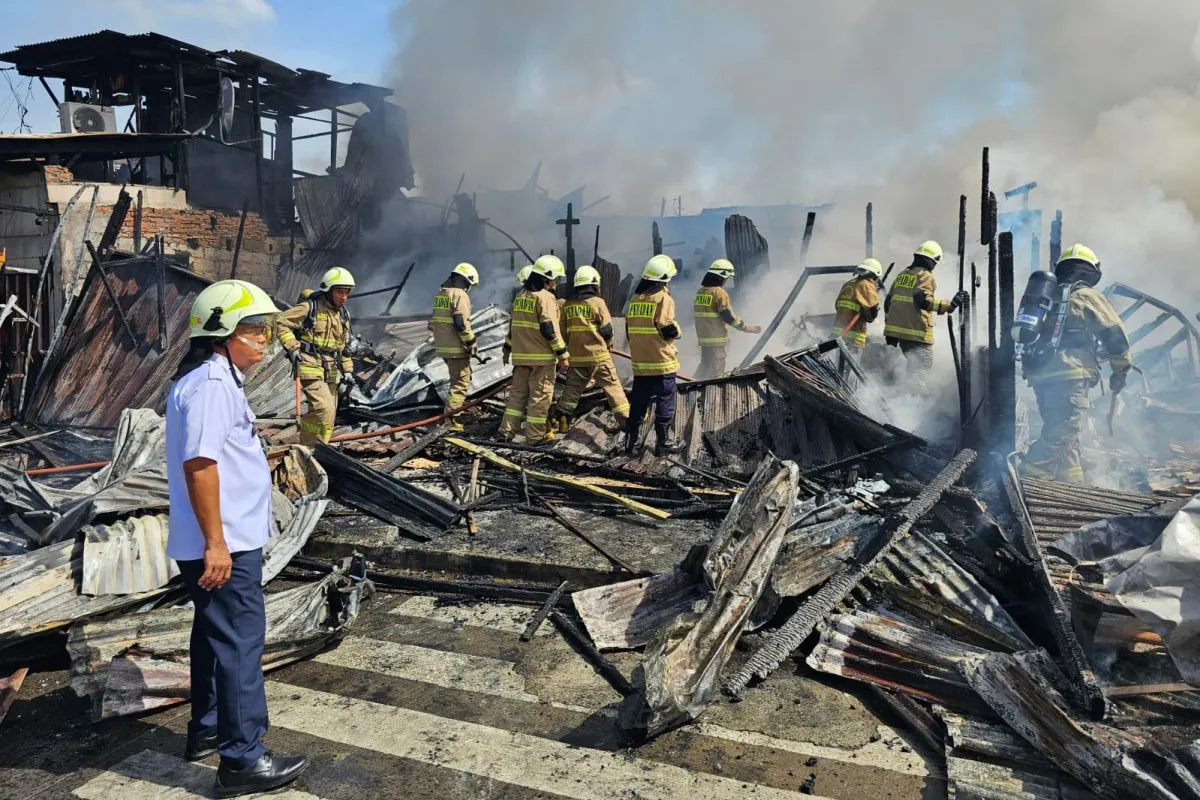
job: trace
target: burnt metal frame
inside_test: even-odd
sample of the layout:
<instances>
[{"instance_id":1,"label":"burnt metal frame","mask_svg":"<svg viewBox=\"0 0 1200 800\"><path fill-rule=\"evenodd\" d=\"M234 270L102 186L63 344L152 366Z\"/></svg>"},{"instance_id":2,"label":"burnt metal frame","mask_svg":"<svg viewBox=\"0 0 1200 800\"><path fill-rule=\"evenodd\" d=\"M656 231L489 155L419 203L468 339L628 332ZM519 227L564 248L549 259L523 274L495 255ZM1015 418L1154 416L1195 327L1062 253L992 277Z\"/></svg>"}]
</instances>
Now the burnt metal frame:
<instances>
[{"instance_id":1,"label":"burnt metal frame","mask_svg":"<svg viewBox=\"0 0 1200 800\"><path fill-rule=\"evenodd\" d=\"M1168 379L1173 383L1177 381L1176 364L1170 354L1181 344L1186 343L1189 363L1193 378L1200 377L1200 330L1178 309L1155 297L1118 281L1104 289L1103 293L1107 299L1118 297L1134 301L1118 313L1123 323L1148 304L1161 312L1156 318L1144 324L1128 335L1130 349L1171 319L1175 319L1181 325L1180 329L1166 341L1135 354L1135 364L1142 368L1151 368L1165 360Z\"/></svg>"}]
</instances>

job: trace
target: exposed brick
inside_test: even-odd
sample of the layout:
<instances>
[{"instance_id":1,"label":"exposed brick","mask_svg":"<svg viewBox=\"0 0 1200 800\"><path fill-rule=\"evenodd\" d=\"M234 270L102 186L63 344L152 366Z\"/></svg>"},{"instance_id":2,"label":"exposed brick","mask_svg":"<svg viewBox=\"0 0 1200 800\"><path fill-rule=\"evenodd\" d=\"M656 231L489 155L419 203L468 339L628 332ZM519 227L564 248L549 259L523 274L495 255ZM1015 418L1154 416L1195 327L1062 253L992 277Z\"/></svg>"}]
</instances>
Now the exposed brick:
<instances>
[{"instance_id":1,"label":"exposed brick","mask_svg":"<svg viewBox=\"0 0 1200 800\"><path fill-rule=\"evenodd\" d=\"M49 184L59 184L70 183L74 181L74 177L70 169L66 167L55 165L44 165L45 180Z\"/></svg>"}]
</instances>

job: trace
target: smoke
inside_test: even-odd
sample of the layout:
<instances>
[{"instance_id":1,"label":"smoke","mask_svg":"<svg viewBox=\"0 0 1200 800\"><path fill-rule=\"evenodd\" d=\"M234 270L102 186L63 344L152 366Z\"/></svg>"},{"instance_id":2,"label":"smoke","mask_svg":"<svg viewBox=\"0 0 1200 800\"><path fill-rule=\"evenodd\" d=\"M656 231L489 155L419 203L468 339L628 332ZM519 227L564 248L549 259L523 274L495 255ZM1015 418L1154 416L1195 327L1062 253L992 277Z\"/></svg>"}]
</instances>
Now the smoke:
<instances>
[{"instance_id":1,"label":"smoke","mask_svg":"<svg viewBox=\"0 0 1200 800\"><path fill-rule=\"evenodd\" d=\"M1100 253L1109 278L1148 280L1155 291L1178 297L1174 279L1200 248L1200 154L1198 85L1200 6L1190 0L1158 0L1134 4L1112 0L982 2L978 0L736 3L731 0L670 0L649 4L626 0L584 4L543 1L409 0L393 13L399 43L393 71L396 100L408 109L421 193L445 198L465 171L467 186L517 187L542 160L541 184L563 192L587 184L590 197L610 194L605 213L658 214L659 198L681 196L686 208L747 203L836 202L814 240L813 259L834 264L862 254L862 203L875 201L877 254L902 262L916 242L932 236L953 250L959 193L971 196L971 231L978 232L979 147L991 145L994 190L1038 180L1033 206L1065 211L1064 239L1085 241Z\"/></svg>"}]
</instances>

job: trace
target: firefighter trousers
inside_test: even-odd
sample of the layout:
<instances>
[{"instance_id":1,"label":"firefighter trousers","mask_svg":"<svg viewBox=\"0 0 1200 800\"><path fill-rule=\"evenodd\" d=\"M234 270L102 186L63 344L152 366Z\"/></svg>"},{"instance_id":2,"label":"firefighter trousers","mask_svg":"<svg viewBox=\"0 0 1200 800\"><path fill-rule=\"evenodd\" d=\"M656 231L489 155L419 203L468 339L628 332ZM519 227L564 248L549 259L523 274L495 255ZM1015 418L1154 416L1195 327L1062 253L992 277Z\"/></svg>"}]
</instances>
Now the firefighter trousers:
<instances>
[{"instance_id":1,"label":"firefighter trousers","mask_svg":"<svg viewBox=\"0 0 1200 800\"><path fill-rule=\"evenodd\" d=\"M444 358L449 376L449 387L445 407L447 411L459 408L464 404L468 395L472 376L471 362L469 358Z\"/></svg>"},{"instance_id":2,"label":"firefighter trousers","mask_svg":"<svg viewBox=\"0 0 1200 800\"><path fill-rule=\"evenodd\" d=\"M1034 385L1037 404L1043 425L1039 439L1033 443L1021 461L1021 472L1024 476L1078 484L1083 484L1084 478L1081 451L1081 439L1087 412L1091 405L1089 397L1090 381L1076 380L1072 381L1053 381Z\"/></svg>"},{"instance_id":3,"label":"firefighter trousers","mask_svg":"<svg viewBox=\"0 0 1200 800\"><path fill-rule=\"evenodd\" d=\"M933 369L933 345L921 342L899 339L899 346L906 359L906 370L905 381L910 389L921 391L926 390L926 382Z\"/></svg>"},{"instance_id":4,"label":"firefighter trousers","mask_svg":"<svg viewBox=\"0 0 1200 800\"><path fill-rule=\"evenodd\" d=\"M724 345L710 347L703 346L700 348L701 354L701 361L695 376L699 380L718 377L725 374L726 368L726 349Z\"/></svg>"},{"instance_id":5,"label":"firefighter trousers","mask_svg":"<svg viewBox=\"0 0 1200 800\"><path fill-rule=\"evenodd\" d=\"M626 433L632 438L637 438L644 418L651 405L655 405L655 424L661 428L673 424L676 408L676 374L672 373L666 375L644 376L634 376L630 404L630 414Z\"/></svg>"},{"instance_id":6,"label":"firefighter trousers","mask_svg":"<svg viewBox=\"0 0 1200 800\"><path fill-rule=\"evenodd\" d=\"M557 403L558 412L566 416L573 415L583 394L592 386L597 386L604 392L609 408L616 417L619 424L624 427L630 413L630 405L612 360L608 360L598 363L573 366L566 372L566 381Z\"/></svg>"},{"instance_id":7,"label":"firefighter trousers","mask_svg":"<svg viewBox=\"0 0 1200 800\"><path fill-rule=\"evenodd\" d=\"M300 417L300 444L311 445L319 441L328 443L333 431L337 408L337 383L326 381L319 377L301 377L301 388L307 404L307 411Z\"/></svg>"},{"instance_id":8,"label":"firefighter trousers","mask_svg":"<svg viewBox=\"0 0 1200 800\"><path fill-rule=\"evenodd\" d=\"M525 421L525 434L527 443L535 444L544 440L547 435L547 416L552 404L556 369L554 365L515 365L513 371L506 406L498 432L501 438L511 438L520 428L522 417Z\"/></svg>"}]
</instances>

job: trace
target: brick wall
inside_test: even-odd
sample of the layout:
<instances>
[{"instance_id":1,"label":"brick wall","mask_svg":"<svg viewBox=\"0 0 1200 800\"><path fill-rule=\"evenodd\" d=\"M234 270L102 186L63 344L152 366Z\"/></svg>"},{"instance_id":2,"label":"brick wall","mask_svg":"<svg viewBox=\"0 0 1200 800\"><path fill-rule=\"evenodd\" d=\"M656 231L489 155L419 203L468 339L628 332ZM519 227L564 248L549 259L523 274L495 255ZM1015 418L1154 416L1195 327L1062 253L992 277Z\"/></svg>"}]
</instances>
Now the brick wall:
<instances>
[{"instance_id":1,"label":"brick wall","mask_svg":"<svg viewBox=\"0 0 1200 800\"><path fill-rule=\"evenodd\" d=\"M47 183L56 183L61 184L70 183L75 180L71 171L68 167L53 165L47 165L43 167Z\"/></svg>"},{"instance_id":2,"label":"brick wall","mask_svg":"<svg viewBox=\"0 0 1200 800\"><path fill-rule=\"evenodd\" d=\"M213 280L227 278L230 273L240 217L201 209L167 209L142 207L142 243L160 233L164 235L167 253L188 254L193 271ZM275 288L276 269L281 258L287 258L288 239L271 237L261 216L252 212L247 215L238 267L238 277L255 283L270 291ZM134 222L134 208L130 209L118 239L118 249L133 250ZM107 219L111 214L111 207L97 206L96 218Z\"/></svg>"}]
</instances>

